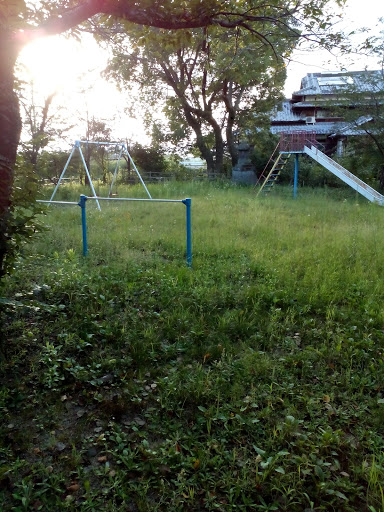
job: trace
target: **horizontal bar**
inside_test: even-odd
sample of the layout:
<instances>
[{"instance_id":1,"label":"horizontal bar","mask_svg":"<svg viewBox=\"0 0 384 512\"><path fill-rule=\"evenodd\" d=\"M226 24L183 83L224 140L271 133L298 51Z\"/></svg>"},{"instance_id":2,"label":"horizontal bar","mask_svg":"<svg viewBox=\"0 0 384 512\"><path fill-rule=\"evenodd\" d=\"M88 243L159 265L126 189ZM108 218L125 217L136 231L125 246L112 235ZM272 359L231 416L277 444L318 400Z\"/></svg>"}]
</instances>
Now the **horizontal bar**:
<instances>
[{"instance_id":1,"label":"horizontal bar","mask_svg":"<svg viewBox=\"0 0 384 512\"><path fill-rule=\"evenodd\" d=\"M73 202L59 201L41 200L39 200L35 201L41 203L58 204L63 204L74 205L78 205L78 202Z\"/></svg>"},{"instance_id":2,"label":"horizontal bar","mask_svg":"<svg viewBox=\"0 0 384 512\"><path fill-rule=\"evenodd\" d=\"M90 144L107 145L112 145L117 146L115 145L125 146L125 143L123 142L110 142L92 141L84 141L80 140L77 142L85 144Z\"/></svg>"},{"instance_id":3,"label":"horizontal bar","mask_svg":"<svg viewBox=\"0 0 384 512\"><path fill-rule=\"evenodd\" d=\"M116 198L100 197L96 197L90 196L86 198L89 200L95 199L93 200L98 200L119 201L134 201L155 202L176 202L181 203L184 201L182 200L162 199L156 199L126 198Z\"/></svg>"}]
</instances>

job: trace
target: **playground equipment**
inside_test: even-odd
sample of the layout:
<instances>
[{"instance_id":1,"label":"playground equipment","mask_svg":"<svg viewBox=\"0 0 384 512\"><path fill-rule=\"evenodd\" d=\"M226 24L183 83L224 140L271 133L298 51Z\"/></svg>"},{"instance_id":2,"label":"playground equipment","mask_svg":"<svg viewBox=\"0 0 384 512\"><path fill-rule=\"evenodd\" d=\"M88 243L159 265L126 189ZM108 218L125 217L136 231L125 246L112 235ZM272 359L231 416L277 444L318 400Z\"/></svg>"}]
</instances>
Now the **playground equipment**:
<instances>
[{"instance_id":1,"label":"playground equipment","mask_svg":"<svg viewBox=\"0 0 384 512\"><path fill-rule=\"evenodd\" d=\"M186 262L188 267L192 267L192 242L191 219L191 198L181 199L153 199L150 194L124 143L116 142L76 141L74 145L56 186L51 196L50 200L38 200L37 202L42 203L64 205L73 205L80 206L81 210L82 231L83 251L83 256L87 256L88 252L86 213L86 204L87 200L95 200L99 210L101 210L99 201L138 201L162 203L183 203L186 207ZM81 144L93 144L115 146L115 148L120 147L116 164L109 192L109 197L97 197L92 181L90 173L88 168L81 148ZM56 192L64 176L70 162L76 149L79 151L84 168L90 184L93 196L80 195L80 202L68 201L57 201L53 200ZM121 198L111 197L113 187L119 168L119 162L123 156L128 158L147 193L149 198Z\"/></svg>"},{"instance_id":2,"label":"playground equipment","mask_svg":"<svg viewBox=\"0 0 384 512\"><path fill-rule=\"evenodd\" d=\"M92 144L100 146L115 146L115 148L119 148L119 152L109 192L109 195L111 195L119 168L119 164L124 154L129 159L150 200L151 196L135 164L125 144L120 142L85 141L77 140L74 144L71 152L50 199L49 203L53 202L53 199L60 184L66 172L70 162L77 148L78 152L79 151L81 158L91 189L99 210L101 209L93 184L91 176L87 165L84 156L81 146L82 145Z\"/></svg>"},{"instance_id":3,"label":"playground equipment","mask_svg":"<svg viewBox=\"0 0 384 512\"><path fill-rule=\"evenodd\" d=\"M192 203L191 198L181 199L156 199L148 198L150 199L142 198L118 198L91 196L89 197L81 194L79 202L68 201L36 200L40 203L51 203L61 205L71 205L80 206L81 210L82 233L83 251L83 256L88 256L88 250L87 228L86 215L86 204L87 200L104 201L140 201L156 203L183 203L186 207L186 262L188 267L192 268L192 240L191 217L191 207Z\"/></svg>"},{"instance_id":4,"label":"playground equipment","mask_svg":"<svg viewBox=\"0 0 384 512\"><path fill-rule=\"evenodd\" d=\"M281 133L280 140L255 186L261 185L257 195L271 191L291 155L295 154L295 166L293 196L297 198L297 191L299 168L299 154L306 154L370 201L383 207L384 203L384 196L371 187L325 154L319 148L319 144L316 140L316 132L296 131L298 132L285 132Z\"/></svg>"}]
</instances>

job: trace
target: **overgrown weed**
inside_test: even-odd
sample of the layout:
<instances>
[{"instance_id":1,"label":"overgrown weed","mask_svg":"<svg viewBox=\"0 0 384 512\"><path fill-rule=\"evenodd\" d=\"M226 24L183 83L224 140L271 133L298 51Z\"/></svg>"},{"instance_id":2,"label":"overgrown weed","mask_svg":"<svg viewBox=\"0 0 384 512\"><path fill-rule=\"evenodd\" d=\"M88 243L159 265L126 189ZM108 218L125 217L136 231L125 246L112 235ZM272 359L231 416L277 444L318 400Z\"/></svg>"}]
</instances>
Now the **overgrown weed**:
<instances>
[{"instance_id":1,"label":"overgrown weed","mask_svg":"<svg viewBox=\"0 0 384 512\"><path fill-rule=\"evenodd\" d=\"M310 190L294 202L286 192L258 201L250 189L176 182L153 187L154 197L193 198L193 271L185 267L185 205L132 203L105 206L100 213L92 204L88 211L90 257L82 258L80 208L49 207L47 221L51 228L20 256L14 276L5 282L1 313L4 337L0 367L3 385L1 391L0 500L1 510L95 510L170 511L189 510L383 511L384 337L382 266L384 246L380 236L384 212L377 207Z\"/></svg>"}]
</instances>

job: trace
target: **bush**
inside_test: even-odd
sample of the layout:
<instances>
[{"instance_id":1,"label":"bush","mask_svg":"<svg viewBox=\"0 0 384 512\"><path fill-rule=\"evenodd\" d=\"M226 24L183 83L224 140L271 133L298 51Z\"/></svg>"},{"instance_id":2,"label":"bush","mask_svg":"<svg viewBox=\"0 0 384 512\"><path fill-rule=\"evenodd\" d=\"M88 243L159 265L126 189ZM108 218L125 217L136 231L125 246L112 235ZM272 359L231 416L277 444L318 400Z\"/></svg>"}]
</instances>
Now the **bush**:
<instances>
[{"instance_id":1,"label":"bush","mask_svg":"<svg viewBox=\"0 0 384 512\"><path fill-rule=\"evenodd\" d=\"M36 202L38 191L38 180L32 166L24 164L18 160L15 172L15 180L12 198L12 205L8 222L6 235L7 241L7 251L4 262L4 273L10 273L13 269L14 263L23 246L37 233L45 229L39 216L43 213L44 209L41 204Z\"/></svg>"}]
</instances>

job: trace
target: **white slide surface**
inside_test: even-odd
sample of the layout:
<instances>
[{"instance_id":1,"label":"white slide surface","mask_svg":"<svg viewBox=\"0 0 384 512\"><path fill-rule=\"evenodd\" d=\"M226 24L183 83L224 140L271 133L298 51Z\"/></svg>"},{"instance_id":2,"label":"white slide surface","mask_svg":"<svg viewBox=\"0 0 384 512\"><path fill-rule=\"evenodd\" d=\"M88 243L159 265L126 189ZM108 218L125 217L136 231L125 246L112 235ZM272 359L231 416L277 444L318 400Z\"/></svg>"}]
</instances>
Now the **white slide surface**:
<instances>
[{"instance_id":1,"label":"white slide surface","mask_svg":"<svg viewBox=\"0 0 384 512\"><path fill-rule=\"evenodd\" d=\"M304 152L351 187L370 201L384 206L384 196L371 187L353 174L312 145L311 148L304 146Z\"/></svg>"}]
</instances>

